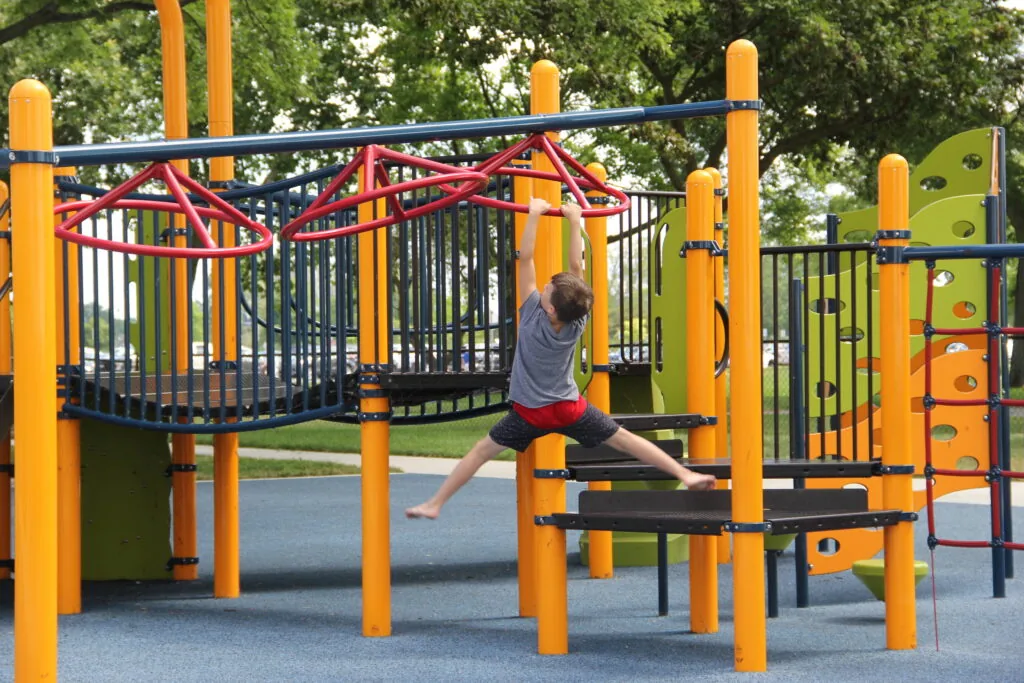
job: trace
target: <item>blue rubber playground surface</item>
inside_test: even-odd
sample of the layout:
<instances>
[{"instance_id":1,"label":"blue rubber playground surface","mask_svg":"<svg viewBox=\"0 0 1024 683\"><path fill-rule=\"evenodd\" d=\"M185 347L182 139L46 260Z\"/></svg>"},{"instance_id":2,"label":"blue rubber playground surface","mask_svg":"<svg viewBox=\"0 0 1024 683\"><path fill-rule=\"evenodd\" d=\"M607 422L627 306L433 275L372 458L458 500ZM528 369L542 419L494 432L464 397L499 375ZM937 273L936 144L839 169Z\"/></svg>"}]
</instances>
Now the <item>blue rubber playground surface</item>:
<instances>
[{"instance_id":1,"label":"blue rubber playground surface","mask_svg":"<svg viewBox=\"0 0 1024 683\"><path fill-rule=\"evenodd\" d=\"M656 568L621 568L611 581L590 580L578 557L578 534L568 534L570 655L553 657L537 655L535 620L517 618L515 483L507 479L477 479L459 494L436 522L404 520L404 506L423 500L440 483L438 475L392 475L393 637L372 639L361 637L359 477L242 481L242 597L235 600L212 599L212 486L199 484L201 579L192 583L88 583L83 592L84 613L60 618L59 675L61 681L519 681L751 680L796 681L1024 681L1020 634L1024 632L1024 578L1007 581L1007 599L991 598L991 551L939 548L935 556L940 650L936 651L930 577L918 587L918 649L893 653L885 650L884 609L850 573L810 578L812 607L796 609L791 551L780 560L781 615L768 623L768 674L734 673L731 568L720 567L721 631L708 635L688 634L687 564L671 566L670 616L657 617ZM979 539L988 536L987 506L940 502L938 524L942 537ZM0 680L12 677L13 637L11 581L0 585ZM917 558L929 560L923 519L916 527ZM572 507L581 485L569 484L569 500ZM1017 529L1024 522L1017 508Z\"/></svg>"}]
</instances>

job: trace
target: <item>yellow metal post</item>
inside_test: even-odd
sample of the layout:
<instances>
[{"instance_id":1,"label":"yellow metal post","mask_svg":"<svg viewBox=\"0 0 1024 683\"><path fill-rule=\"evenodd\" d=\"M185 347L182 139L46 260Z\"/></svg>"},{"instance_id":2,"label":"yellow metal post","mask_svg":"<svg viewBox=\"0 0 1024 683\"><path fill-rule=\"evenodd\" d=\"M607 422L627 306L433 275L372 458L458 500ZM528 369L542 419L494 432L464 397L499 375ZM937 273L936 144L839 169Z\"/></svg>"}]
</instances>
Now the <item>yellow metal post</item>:
<instances>
[{"instance_id":1,"label":"yellow metal post","mask_svg":"<svg viewBox=\"0 0 1024 683\"><path fill-rule=\"evenodd\" d=\"M687 380L687 408L689 412L704 415L713 415L715 410L714 355L714 309L713 302L714 274L713 257L710 250L697 248L686 252ZM718 627L717 538L693 534L690 538L690 607L691 629L694 633L714 633ZM687 181L687 241L709 241L713 238L714 199L712 174L698 169L690 174ZM688 453L691 461L710 460L715 456L715 425L706 425L690 430L688 440Z\"/></svg>"},{"instance_id":2,"label":"yellow metal post","mask_svg":"<svg viewBox=\"0 0 1024 683\"><path fill-rule=\"evenodd\" d=\"M607 217L593 217L586 220L586 227L591 249L591 279L594 296L593 312L591 318L593 345L591 349L592 377L587 390L587 397L589 402L606 413L610 413L610 378L608 370L609 354L607 239ZM590 530L589 535L589 573L591 578L612 578L614 572L612 532ZM607 180L607 172L602 164L594 162L588 165L587 169L603 182ZM589 482L588 491L611 491L611 482ZM593 190L586 193L588 198L607 197L605 193Z\"/></svg>"},{"instance_id":3,"label":"yellow metal post","mask_svg":"<svg viewBox=\"0 0 1024 683\"><path fill-rule=\"evenodd\" d=\"M517 453L516 466L518 549L519 613L520 617L536 617L537 577L536 573L534 505L533 486L533 474L535 467L535 445L531 445L525 452ZM513 198L515 203L524 205L528 204L533 192L532 178L513 176ZM517 212L514 215L515 242L516 250L520 246L527 215ZM519 320L519 307L522 303L519 298L518 280L515 284L517 307L516 314L517 328ZM524 161L512 165L529 166Z\"/></svg>"},{"instance_id":4,"label":"yellow metal post","mask_svg":"<svg viewBox=\"0 0 1024 683\"><path fill-rule=\"evenodd\" d=\"M899 258L879 258L880 284L880 333L885 342L881 354L882 400L882 458L884 466L911 466L910 329L910 265ZM916 627L913 522L902 521L884 529L886 621L886 640L888 649L912 649L916 647ZM909 244L909 173L906 159L891 153L879 163L879 247L895 255ZM883 508L913 511L912 474L888 474L883 479Z\"/></svg>"},{"instance_id":5,"label":"yellow metal post","mask_svg":"<svg viewBox=\"0 0 1024 683\"><path fill-rule=\"evenodd\" d=\"M161 31L163 94L166 139L182 139L188 136L185 40L182 14L178 0L155 0ZM198 556L196 501L196 473L180 466L195 466L195 435L172 434L172 463L180 468L172 471L173 523L173 556L179 558L192 558ZM169 312L172 317L172 329L176 330L175 363L179 373L187 371L191 353L188 325L191 314L191 296L189 284L188 263L186 259L171 259L168 268L172 271L168 277L174 288L174 308ZM171 214L173 245L180 248L187 246L187 238L182 230L186 225L184 214ZM173 566L173 577L177 580L194 580L198 578L198 564L186 564ZM172 164L185 175L189 173L188 160L173 160Z\"/></svg>"},{"instance_id":6,"label":"yellow metal post","mask_svg":"<svg viewBox=\"0 0 1024 683\"><path fill-rule=\"evenodd\" d=\"M11 465L11 454L10 431L0 434L0 560L12 559L11 534L11 476L7 467ZM0 298L0 375L12 376L10 301L9 293ZM12 241L8 238L0 237L0 287L10 278L11 256L10 250ZM8 185L0 180L0 231L10 233L10 207ZM10 570L5 567L0 567L0 580L10 578Z\"/></svg>"},{"instance_id":7,"label":"yellow metal post","mask_svg":"<svg viewBox=\"0 0 1024 683\"><path fill-rule=\"evenodd\" d=\"M240 596L238 480L238 433L222 433L214 435L214 591L215 597L233 598ZM233 135L231 27L230 0L208 0L206 7L210 135L216 137ZM238 329L236 312L238 295L236 285L237 263L236 259L216 259L212 269L212 320L214 357L223 363L237 362ZM233 157L211 158L210 182L216 187L234 178ZM212 222L213 237L221 246L235 246L235 227L221 222Z\"/></svg>"},{"instance_id":8,"label":"yellow metal post","mask_svg":"<svg viewBox=\"0 0 1024 683\"><path fill-rule=\"evenodd\" d=\"M728 456L727 372L723 372L715 378L715 414L718 422L715 428L715 451L717 459L725 460ZM716 168L705 169L712 176L714 191L714 238L721 249L725 250L725 225L723 219L723 207L724 191L721 174ZM725 303L724 274L725 256L713 260L714 274L714 296L717 301ZM715 359L722 358L725 347L726 328L724 320L715 314ZM720 565L730 562L731 548L731 535L724 532L717 540L717 560ZM716 489L725 490L729 488L729 482L723 478L716 482Z\"/></svg>"},{"instance_id":9,"label":"yellow metal post","mask_svg":"<svg viewBox=\"0 0 1024 683\"><path fill-rule=\"evenodd\" d=\"M58 614L76 614L81 612L81 475L80 420L63 414L57 423L58 471ZM79 248L73 243L54 240L55 286L55 364L77 366L81 362L79 331L80 306L79 295ZM73 376L67 367L57 374L60 382L56 389L60 395ZM63 167L55 169L54 174L58 177L74 176L75 168ZM54 185L54 201L60 203L59 195ZM54 225L59 224L63 217L53 216Z\"/></svg>"},{"instance_id":10,"label":"yellow metal post","mask_svg":"<svg viewBox=\"0 0 1024 683\"><path fill-rule=\"evenodd\" d=\"M543 654L566 654L568 650L566 545L564 531L550 524L535 529L537 583L538 653ZM535 262L538 287L544 286L561 268L562 258L560 218L542 217L538 228L535 250ZM531 114L557 113L560 109L559 71L551 61L541 60L531 69ZM545 516L565 511L565 481L560 479L534 479L535 514ZM535 441L536 467L540 469L565 469L565 437L553 433ZM534 180L534 196L545 199L554 207L561 205L561 187L558 181ZM534 170L554 172L553 165L544 153L534 152L532 160ZM551 141L558 141L557 132L548 132Z\"/></svg>"},{"instance_id":11,"label":"yellow metal post","mask_svg":"<svg viewBox=\"0 0 1024 683\"><path fill-rule=\"evenodd\" d=\"M390 432L389 427L390 403L388 397L360 397L360 412L362 487L362 543L363 635L373 637L390 636L392 628L391 617L389 477ZM365 390L379 390L380 365L388 362L390 346L389 284L391 280L387 251L388 230L384 227L358 234L358 289L359 351L362 380L360 387ZM360 204L358 208L358 222L367 222L386 211L384 201ZM374 178L365 176L360 168L359 182L361 190L373 190Z\"/></svg>"},{"instance_id":12,"label":"yellow metal post","mask_svg":"<svg viewBox=\"0 0 1024 683\"><path fill-rule=\"evenodd\" d=\"M731 399L732 423L744 426L732 435L732 513L734 522L755 526L763 524L763 472L761 387L759 193L758 114L754 109L737 109L726 114L727 143L729 166L730 280ZM766 636L763 532L734 533L735 668L740 671L762 671L766 669ZM749 40L737 40L728 47L726 59L726 96L728 100L752 102L758 99L757 49Z\"/></svg>"},{"instance_id":13,"label":"yellow metal post","mask_svg":"<svg viewBox=\"0 0 1024 683\"><path fill-rule=\"evenodd\" d=\"M15 429L20 453L28 454L17 463L17 494L15 501L15 535L17 570L14 622L14 681L56 680L57 668L57 428L55 296L54 286L53 179L53 150L51 97L45 85L29 79L18 82L9 93L11 151L16 156L11 165L12 224L17 226L18 238L13 241L13 276L18 296L17 318L14 325L14 347L23 350L14 358L15 390Z\"/></svg>"}]
</instances>

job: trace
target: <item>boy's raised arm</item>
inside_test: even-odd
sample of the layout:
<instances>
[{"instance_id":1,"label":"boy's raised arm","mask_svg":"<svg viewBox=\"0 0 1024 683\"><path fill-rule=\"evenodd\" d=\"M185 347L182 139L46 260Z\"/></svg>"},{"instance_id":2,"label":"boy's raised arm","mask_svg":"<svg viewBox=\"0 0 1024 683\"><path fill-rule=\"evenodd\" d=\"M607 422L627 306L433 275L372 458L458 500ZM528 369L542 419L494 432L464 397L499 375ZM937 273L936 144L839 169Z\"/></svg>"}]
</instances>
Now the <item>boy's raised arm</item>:
<instances>
[{"instance_id":1,"label":"boy's raised arm","mask_svg":"<svg viewBox=\"0 0 1024 683\"><path fill-rule=\"evenodd\" d=\"M581 207L575 204L564 204L561 211L570 224L570 237L568 257L569 272L581 278L584 278L585 264L583 256L583 243L581 219Z\"/></svg>"},{"instance_id":2,"label":"boy's raised arm","mask_svg":"<svg viewBox=\"0 0 1024 683\"><path fill-rule=\"evenodd\" d=\"M545 211L549 210L551 206L546 200L539 198L532 198L529 205L529 213L522 236L519 249L518 270L518 289L520 297L520 304L522 304L536 288L536 275L534 261L534 252L536 240L536 233L540 217Z\"/></svg>"}]
</instances>

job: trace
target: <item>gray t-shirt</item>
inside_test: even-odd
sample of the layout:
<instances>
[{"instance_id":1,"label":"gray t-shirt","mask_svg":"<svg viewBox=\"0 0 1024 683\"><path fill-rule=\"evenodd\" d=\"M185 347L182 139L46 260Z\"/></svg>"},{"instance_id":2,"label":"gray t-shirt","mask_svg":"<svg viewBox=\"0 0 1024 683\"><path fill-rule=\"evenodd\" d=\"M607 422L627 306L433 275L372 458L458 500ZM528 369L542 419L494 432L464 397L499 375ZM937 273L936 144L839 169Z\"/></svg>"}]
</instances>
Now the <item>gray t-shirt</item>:
<instances>
[{"instance_id":1,"label":"gray t-shirt","mask_svg":"<svg viewBox=\"0 0 1024 683\"><path fill-rule=\"evenodd\" d=\"M540 303L540 295L535 289L520 306L520 316L517 344L510 381L509 400L529 408L536 408L562 401L578 400L579 394L573 375L574 349L586 326L587 317L563 325L560 331L556 332Z\"/></svg>"}]
</instances>

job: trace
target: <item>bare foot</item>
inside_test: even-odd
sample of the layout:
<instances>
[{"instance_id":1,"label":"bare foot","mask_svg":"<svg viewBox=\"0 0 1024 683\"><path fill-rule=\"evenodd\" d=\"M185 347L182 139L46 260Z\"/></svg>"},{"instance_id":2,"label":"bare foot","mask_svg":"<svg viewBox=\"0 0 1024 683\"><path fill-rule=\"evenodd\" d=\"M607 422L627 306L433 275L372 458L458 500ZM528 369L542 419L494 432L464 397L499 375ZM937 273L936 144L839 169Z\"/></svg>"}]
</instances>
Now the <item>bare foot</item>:
<instances>
[{"instance_id":1,"label":"bare foot","mask_svg":"<svg viewBox=\"0 0 1024 683\"><path fill-rule=\"evenodd\" d=\"M407 518L414 519L419 518L436 519L440 512L440 508L427 503L425 503L406 509L405 513Z\"/></svg>"},{"instance_id":2,"label":"bare foot","mask_svg":"<svg viewBox=\"0 0 1024 683\"><path fill-rule=\"evenodd\" d=\"M715 475L692 473L683 480L684 485L691 490L709 490L714 488L716 481Z\"/></svg>"}]
</instances>

